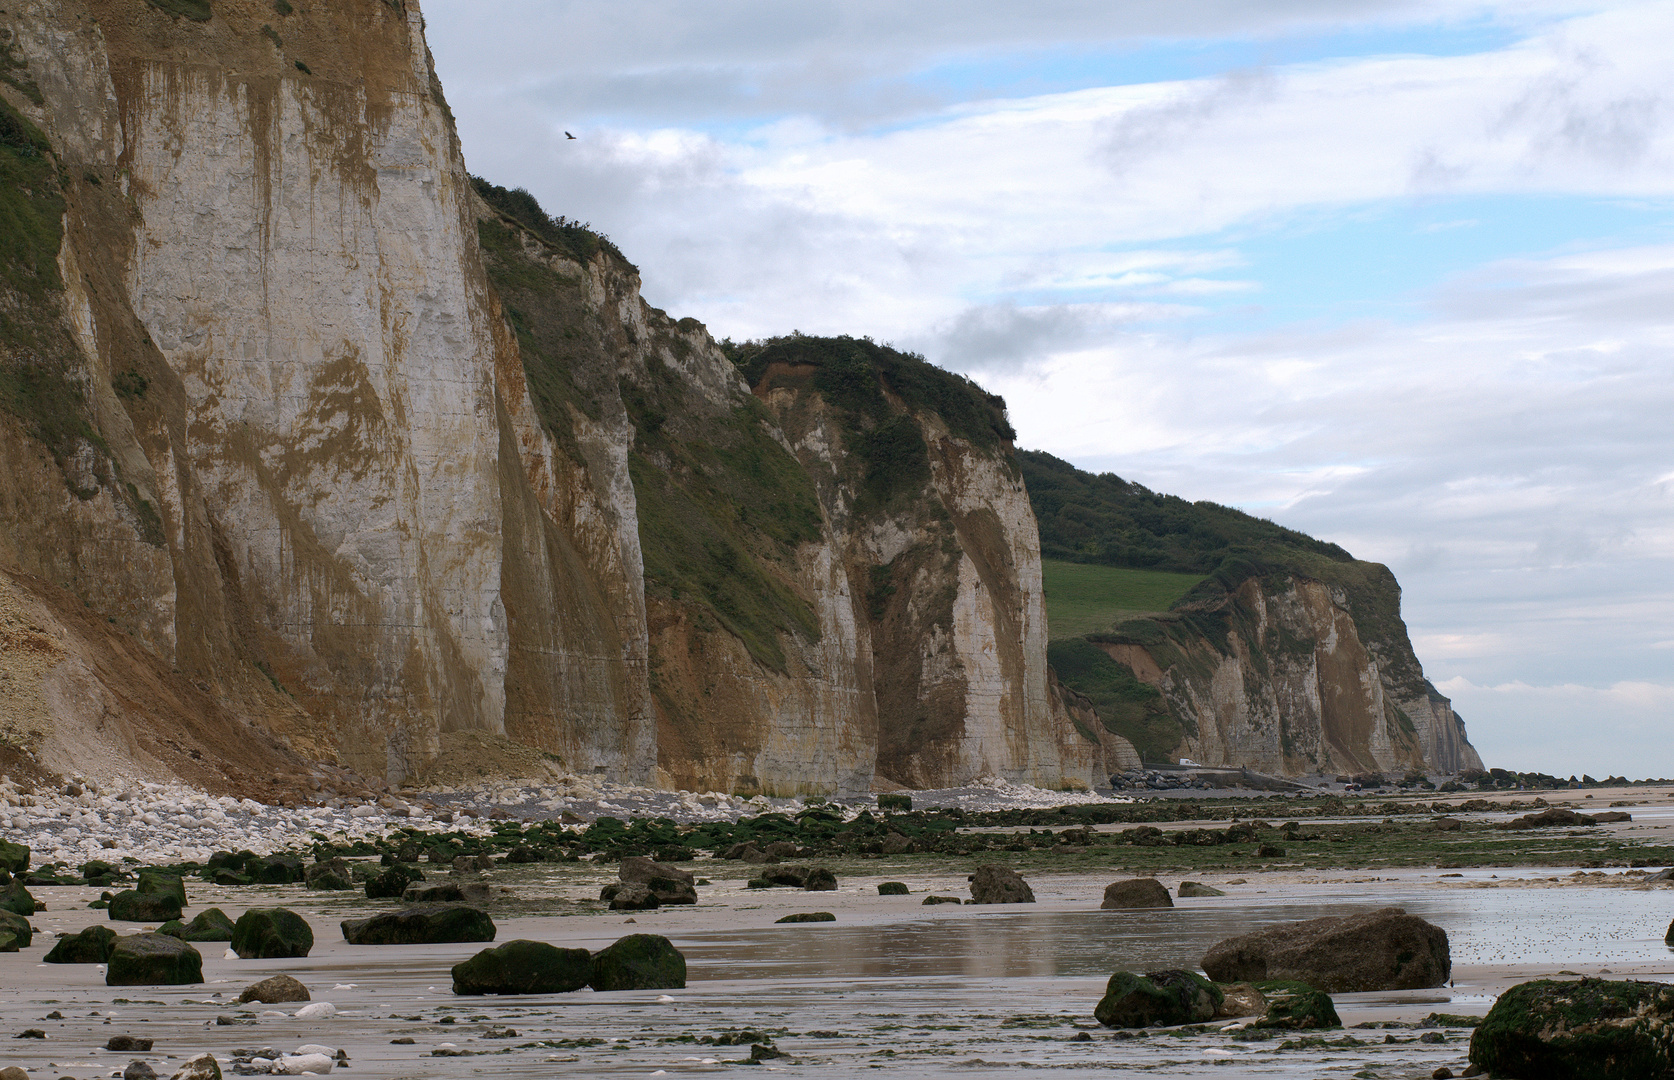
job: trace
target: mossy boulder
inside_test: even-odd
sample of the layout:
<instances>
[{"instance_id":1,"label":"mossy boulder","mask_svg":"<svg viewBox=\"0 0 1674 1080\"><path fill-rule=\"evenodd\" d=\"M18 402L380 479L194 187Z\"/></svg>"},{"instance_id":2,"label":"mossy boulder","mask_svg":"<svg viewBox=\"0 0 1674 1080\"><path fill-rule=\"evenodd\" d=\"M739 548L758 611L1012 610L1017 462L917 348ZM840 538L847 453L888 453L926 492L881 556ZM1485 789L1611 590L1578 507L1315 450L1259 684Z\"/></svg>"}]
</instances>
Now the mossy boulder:
<instances>
[{"instance_id":1,"label":"mossy boulder","mask_svg":"<svg viewBox=\"0 0 1674 1080\"><path fill-rule=\"evenodd\" d=\"M191 944L170 936L152 932L118 938L109 956L106 977L107 985L181 985L202 983L202 957Z\"/></svg>"},{"instance_id":2,"label":"mossy boulder","mask_svg":"<svg viewBox=\"0 0 1674 1080\"><path fill-rule=\"evenodd\" d=\"M484 910L464 904L421 904L359 920L344 920L341 925L345 940L356 945L423 944L493 941L497 931L493 921Z\"/></svg>"},{"instance_id":3,"label":"mossy boulder","mask_svg":"<svg viewBox=\"0 0 1674 1080\"><path fill-rule=\"evenodd\" d=\"M348 891L354 888L351 869L345 859L339 858L332 858L304 868L304 879L306 886L311 889L327 891Z\"/></svg>"},{"instance_id":4,"label":"mossy boulder","mask_svg":"<svg viewBox=\"0 0 1674 1080\"><path fill-rule=\"evenodd\" d=\"M211 908L199 913L190 923L182 924L178 919L159 927L159 931L192 942L231 942L235 928L233 921L219 908Z\"/></svg>"},{"instance_id":5,"label":"mossy boulder","mask_svg":"<svg viewBox=\"0 0 1674 1080\"><path fill-rule=\"evenodd\" d=\"M593 955L590 985L597 991L648 989L675 989L686 987L686 960L665 936L646 934L635 934L623 938Z\"/></svg>"},{"instance_id":6,"label":"mossy boulder","mask_svg":"<svg viewBox=\"0 0 1674 1080\"><path fill-rule=\"evenodd\" d=\"M593 958L587 950L558 948L543 942L519 939L483 951L452 968L453 992L457 995L569 993L587 986L593 975Z\"/></svg>"},{"instance_id":7,"label":"mossy boulder","mask_svg":"<svg viewBox=\"0 0 1674 1080\"><path fill-rule=\"evenodd\" d=\"M314 945L314 936L310 926L301 916L286 908L249 908L234 924L230 940L231 946L241 959L260 959L306 957Z\"/></svg>"},{"instance_id":8,"label":"mossy boulder","mask_svg":"<svg viewBox=\"0 0 1674 1080\"><path fill-rule=\"evenodd\" d=\"M1255 984L1255 988L1267 1001L1265 1012L1252 1026L1257 1028L1289 1030L1316 1030L1340 1027L1341 1022L1329 994L1308 984L1289 981L1263 981Z\"/></svg>"},{"instance_id":9,"label":"mossy boulder","mask_svg":"<svg viewBox=\"0 0 1674 1080\"><path fill-rule=\"evenodd\" d=\"M0 888L0 910L27 917L33 915L37 909L35 898L29 893L22 880L14 878L4 888Z\"/></svg>"},{"instance_id":10,"label":"mossy boulder","mask_svg":"<svg viewBox=\"0 0 1674 1080\"><path fill-rule=\"evenodd\" d=\"M1202 1023L1213 1018L1223 999L1222 991L1206 978L1179 968L1148 973L1116 972L1109 981L1104 995L1094 1009L1095 1018L1105 1027L1134 1028Z\"/></svg>"},{"instance_id":11,"label":"mossy boulder","mask_svg":"<svg viewBox=\"0 0 1674 1080\"><path fill-rule=\"evenodd\" d=\"M830 912L805 912L789 914L774 921L778 924L817 923L836 922L836 916Z\"/></svg>"},{"instance_id":12,"label":"mossy boulder","mask_svg":"<svg viewBox=\"0 0 1674 1080\"><path fill-rule=\"evenodd\" d=\"M802 888L806 891L835 891L838 887L838 883L834 873L827 867L814 867L809 872L803 883Z\"/></svg>"},{"instance_id":13,"label":"mossy boulder","mask_svg":"<svg viewBox=\"0 0 1674 1080\"><path fill-rule=\"evenodd\" d=\"M1260 982L1272 980L1303 982L1330 993L1433 988L1445 984L1452 968L1446 931L1394 907L1346 917L1327 917L1288 924L1226 940L1214 945L1203 958L1203 968L1216 982Z\"/></svg>"},{"instance_id":14,"label":"mossy boulder","mask_svg":"<svg viewBox=\"0 0 1674 1080\"><path fill-rule=\"evenodd\" d=\"M10 911L0 910L0 952L16 952L29 945L32 940L33 930L27 919Z\"/></svg>"},{"instance_id":15,"label":"mossy boulder","mask_svg":"<svg viewBox=\"0 0 1674 1080\"><path fill-rule=\"evenodd\" d=\"M304 880L304 864L302 860L293 856L273 855L245 863L244 871L254 882L264 884L286 884Z\"/></svg>"},{"instance_id":16,"label":"mossy boulder","mask_svg":"<svg viewBox=\"0 0 1674 1080\"><path fill-rule=\"evenodd\" d=\"M1468 1060L1491 1075L1549 1080L1645 1080L1674 1077L1674 984L1584 978L1575 981L1537 980L1516 985L1503 992L1473 1033Z\"/></svg>"},{"instance_id":17,"label":"mossy boulder","mask_svg":"<svg viewBox=\"0 0 1674 1080\"><path fill-rule=\"evenodd\" d=\"M908 895L910 891L907 885L901 882L884 882L877 886L878 895Z\"/></svg>"},{"instance_id":18,"label":"mossy boulder","mask_svg":"<svg viewBox=\"0 0 1674 1080\"><path fill-rule=\"evenodd\" d=\"M142 893L136 890L124 890L111 897L108 910L109 918L114 921L149 922L163 922L179 919L182 913L181 906L173 895Z\"/></svg>"},{"instance_id":19,"label":"mossy boulder","mask_svg":"<svg viewBox=\"0 0 1674 1080\"><path fill-rule=\"evenodd\" d=\"M44 962L56 964L86 964L107 963L118 939L118 935L107 926L93 925L76 934L60 937L44 957Z\"/></svg>"},{"instance_id":20,"label":"mossy boulder","mask_svg":"<svg viewBox=\"0 0 1674 1080\"><path fill-rule=\"evenodd\" d=\"M22 873L28 870L31 859L31 850L29 846L7 841L0 841L0 869L12 873Z\"/></svg>"},{"instance_id":21,"label":"mossy boulder","mask_svg":"<svg viewBox=\"0 0 1674 1080\"><path fill-rule=\"evenodd\" d=\"M414 867L401 863L397 863L369 873L364 884L365 895L370 899L394 899L401 898L408 887L425 880L423 873Z\"/></svg>"},{"instance_id":22,"label":"mossy boulder","mask_svg":"<svg viewBox=\"0 0 1674 1080\"><path fill-rule=\"evenodd\" d=\"M189 905L182 877L150 869L142 869L139 873L137 882L134 890L142 895L172 898L178 908L184 908Z\"/></svg>"}]
</instances>

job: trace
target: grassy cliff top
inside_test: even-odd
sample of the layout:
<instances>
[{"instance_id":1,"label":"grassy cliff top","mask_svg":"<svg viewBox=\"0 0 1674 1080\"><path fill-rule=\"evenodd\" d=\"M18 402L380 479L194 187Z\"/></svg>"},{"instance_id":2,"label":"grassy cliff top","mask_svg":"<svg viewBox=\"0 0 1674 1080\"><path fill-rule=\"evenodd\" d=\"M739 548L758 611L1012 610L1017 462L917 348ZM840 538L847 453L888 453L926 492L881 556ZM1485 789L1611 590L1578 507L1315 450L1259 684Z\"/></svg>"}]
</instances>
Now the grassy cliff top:
<instances>
[{"instance_id":1,"label":"grassy cliff top","mask_svg":"<svg viewBox=\"0 0 1674 1080\"><path fill-rule=\"evenodd\" d=\"M863 338L792 335L742 343L725 340L720 345L754 388L777 375L808 378L829 403L866 427L884 424L892 417L891 396L910 412L932 414L940 418L954 435L989 450L1011 442L1016 436L1006 417L1004 401L963 376L938 368L917 354L905 353Z\"/></svg>"}]
</instances>

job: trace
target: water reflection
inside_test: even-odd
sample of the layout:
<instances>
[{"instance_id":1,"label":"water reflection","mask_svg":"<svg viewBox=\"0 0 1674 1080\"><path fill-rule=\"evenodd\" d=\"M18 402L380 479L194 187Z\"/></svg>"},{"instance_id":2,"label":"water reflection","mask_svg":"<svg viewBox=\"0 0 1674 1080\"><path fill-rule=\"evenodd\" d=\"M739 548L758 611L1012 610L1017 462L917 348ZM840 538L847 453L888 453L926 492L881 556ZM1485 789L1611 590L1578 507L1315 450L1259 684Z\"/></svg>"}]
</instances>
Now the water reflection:
<instances>
[{"instance_id":1,"label":"water reflection","mask_svg":"<svg viewBox=\"0 0 1674 1080\"><path fill-rule=\"evenodd\" d=\"M1448 892L1395 890L1349 903L1330 896L1255 903L1201 904L1151 911L1098 911L988 910L907 922L850 925L811 924L680 934L695 979L793 979L823 976L832 979L1102 977L1117 969L1196 968L1210 945L1229 937L1300 919L1361 913L1396 904L1448 930L1455 965L1510 963L1564 965L1623 963L1656 959L1667 955L1661 929L1669 916L1659 896L1628 891L1509 888Z\"/></svg>"}]
</instances>

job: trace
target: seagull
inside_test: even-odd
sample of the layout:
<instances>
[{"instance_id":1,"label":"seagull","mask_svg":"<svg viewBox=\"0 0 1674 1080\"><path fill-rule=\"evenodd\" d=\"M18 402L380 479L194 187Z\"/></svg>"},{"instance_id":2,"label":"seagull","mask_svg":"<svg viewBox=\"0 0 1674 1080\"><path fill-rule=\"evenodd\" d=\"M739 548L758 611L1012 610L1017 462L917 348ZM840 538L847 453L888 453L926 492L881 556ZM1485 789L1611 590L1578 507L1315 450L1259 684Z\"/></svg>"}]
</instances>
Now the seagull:
<instances>
[{"instance_id":1,"label":"seagull","mask_svg":"<svg viewBox=\"0 0 1674 1080\"><path fill-rule=\"evenodd\" d=\"M573 140L577 137L566 130L564 133L567 139Z\"/></svg>"}]
</instances>

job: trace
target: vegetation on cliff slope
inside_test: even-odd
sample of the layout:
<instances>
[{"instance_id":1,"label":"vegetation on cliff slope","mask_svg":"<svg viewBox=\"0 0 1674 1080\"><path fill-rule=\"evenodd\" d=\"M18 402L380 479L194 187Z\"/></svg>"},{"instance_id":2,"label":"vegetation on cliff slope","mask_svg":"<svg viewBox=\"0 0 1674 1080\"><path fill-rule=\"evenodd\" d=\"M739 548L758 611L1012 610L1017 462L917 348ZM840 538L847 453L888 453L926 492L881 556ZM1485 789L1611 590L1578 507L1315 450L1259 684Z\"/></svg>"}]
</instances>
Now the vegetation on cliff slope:
<instances>
[{"instance_id":1,"label":"vegetation on cliff slope","mask_svg":"<svg viewBox=\"0 0 1674 1080\"><path fill-rule=\"evenodd\" d=\"M42 443L62 465L84 440L99 446L101 442L86 420L86 400L80 385L68 376L76 350L64 327L57 256L62 242L63 182L45 136L8 104L0 99L0 407L20 420L28 434Z\"/></svg>"},{"instance_id":2,"label":"vegetation on cliff slope","mask_svg":"<svg viewBox=\"0 0 1674 1080\"><path fill-rule=\"evenodd\" d=\"M754 659L777 672L787 668L781 632L817 641L820 631L810 606L787 584L788 566L799 544L819 540L821 516L811 484L796 459L771 436L765 409L752 397L725 408L706 401L663 357L682 362L690 356L697 323L676 324L655 311L647 327L653 335L644 381L618 377L619 357L634 346L615 320L604 320L586 292L589 266L626 288L636 272L607 238L580 224L548 216L532 195L472 178L477 192L500 215L478 223L488 274L517 338L533 404L548 432L579 468L587 468L575 436L576 414L596 422L604 418L606 401L619 398L636 433L628 460L636 501L647 594L700 608L699 623L714 620L742 641Z\"/></svg>"},{"instance_id":3,"label":"vegetation on cliff slope","mask_svg":"<svg viewBox=\"0 0 1674 1080\"><path fill-rule=\"evenodd\" d=\"M1400 587L1386 566L1357 560L1341 547L1227 507L1160 494L1111 474L1092 475L1046 453L1023 450L1017 454L1040 526L1043 555L1064 564L1201 575L1201 580L1172 603L1169 613L1129 618L1089 634L1080 610L1051 627L1055 639L1085 635L1091 642L1141 646L1163 672L1184 663L1181 674L1208 676L1214 658L1230 654L1232 636L1243 636L1246 653L1259 673L1286 654L1311 658L1315 643L1272 627L1263 635L1229 594L1253 578L1266 588L1281 589L1292 576L1318 580L1339 591L1361 638L1377 661L1385 683L1402 696L1435 695L1413 653L1400 612ZM1103 724L1134 742L1146 756L1166 756L1186 730L1187 718L1176 717L1172 728L1153 712L1141 717L1133 701L1112 694L1111 686L1127 687L1133 671L1100 651L1056 644L1050 657L1065 685L1093 699ZM1063 602L1064 588L1056 599L1048 582L1049 620ZM1411 722L1397 710L1396 721L1410 735ZM1084 600L1070 608L1098 606Z\"/></svg>"},{"instance_id":4,"label":"vegetation on cliff slope","mask_svg":"<svg viewBox=\"0 0 1674 1080\"><path fill-rule=\"evenodd\" d=\"M936 367L921 357L861 338L792 335L738 344L726 340L720 345L753 388L771 385L805 386L820 393L842 427L845 444L858 467L856 509L862 516L885 512L922 491L930 478L929 450L915 416L938 417L951 434L985 450L998 450L1014 438L1002 399L960 376Z\"/></svg>"}]
</instances>

